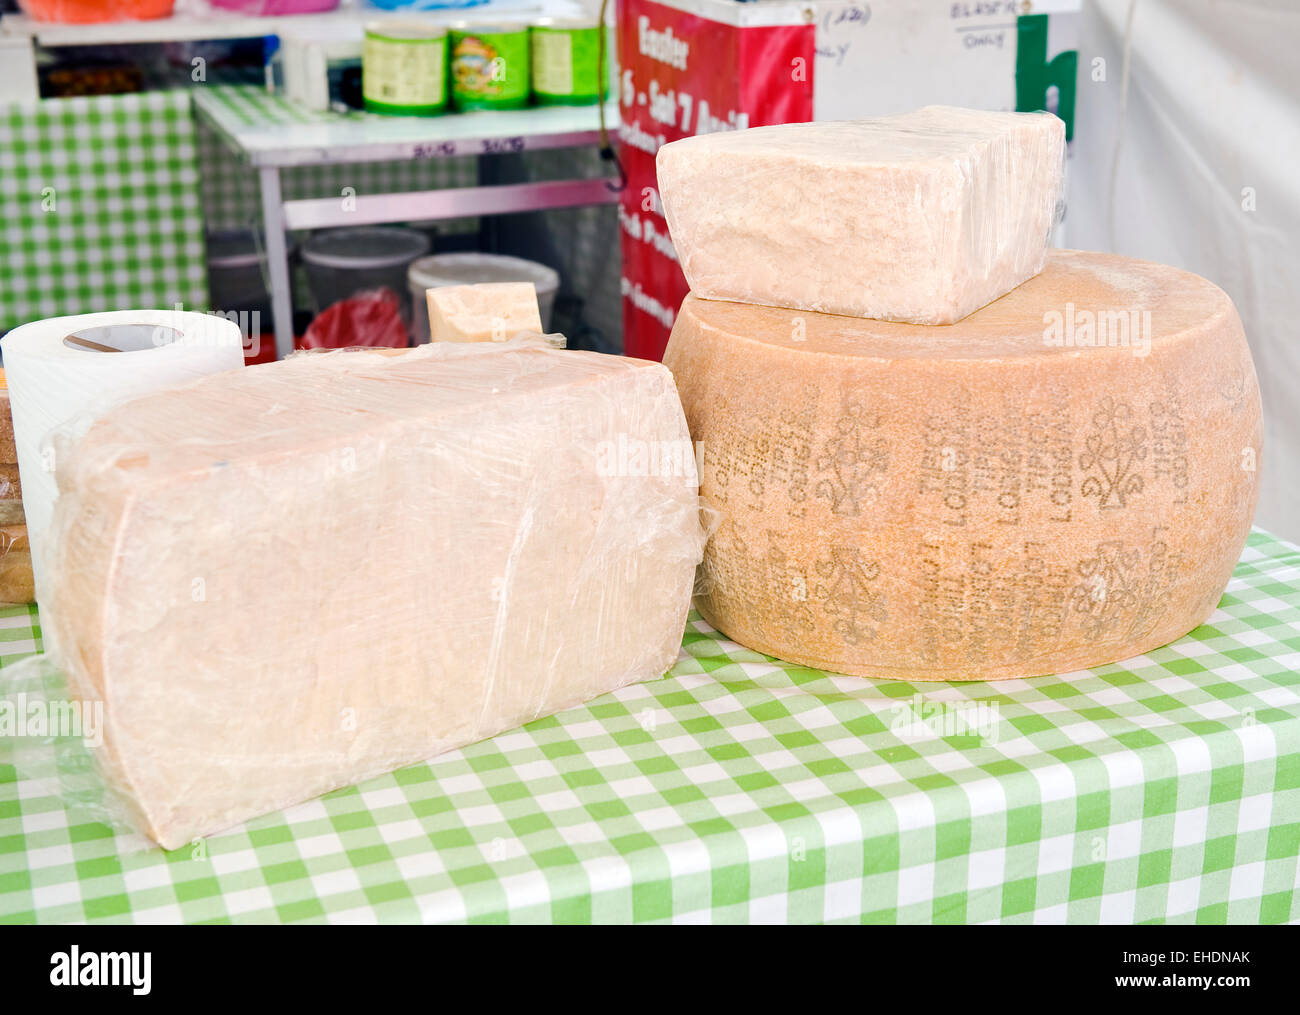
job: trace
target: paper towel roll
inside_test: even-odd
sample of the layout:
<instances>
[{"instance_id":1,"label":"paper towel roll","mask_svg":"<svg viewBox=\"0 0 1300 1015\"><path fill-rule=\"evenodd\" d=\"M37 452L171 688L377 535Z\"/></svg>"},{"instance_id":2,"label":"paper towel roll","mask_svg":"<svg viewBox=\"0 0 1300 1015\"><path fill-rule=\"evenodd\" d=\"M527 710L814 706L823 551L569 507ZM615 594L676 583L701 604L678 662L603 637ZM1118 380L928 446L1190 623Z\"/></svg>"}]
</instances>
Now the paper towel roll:
<instances>
[{"instance_id":1,"label":"paper towel roll","mask_svg":"<svg viewBox=\"0 0 1300 1015\"><path fill-rule=\"evenodd\" d=\"M238 326L223 317L183 311L140 310L110 312L53 318L21 326L8 333L0 342L9 389L21 484L39 603L46 553L43 544L57 493L52 435L78 436L101 412L131 397L243 365L242 339Z\"/></svg>"}]
</instances>

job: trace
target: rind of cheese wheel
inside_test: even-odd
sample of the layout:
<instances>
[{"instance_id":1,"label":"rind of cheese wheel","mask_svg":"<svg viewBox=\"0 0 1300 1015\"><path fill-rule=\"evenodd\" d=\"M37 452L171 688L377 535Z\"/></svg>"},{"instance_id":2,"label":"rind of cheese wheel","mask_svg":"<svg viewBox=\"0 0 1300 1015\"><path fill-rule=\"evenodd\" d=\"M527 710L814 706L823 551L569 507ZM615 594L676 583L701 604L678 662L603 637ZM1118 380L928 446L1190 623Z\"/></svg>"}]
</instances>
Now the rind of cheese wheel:
<instances>
[{"instance_id":1,"label":"rind of cheese wheel","mask_svg":"<svg viewBox=\"0 0 1300 1015\"><path fill-rule=\"evenodd\" d=\"M392 356L322 353L207 378L110 409L58 463L60 492L50 544L58 548L49 614L77 696L105 702L104 765L146 833L170 849L249 818L427 758L663 672L677 656L703 542L694 473L669 476L601 467L601 448L629 441L691 446L672 378L663 366L620 357L507 344L423 346Z\"/></svg>"},{"instance_id":2,"label":"rind of cheese wheel","mask_svg":"<svg viewBox=\"0 0 1300 1015\"><path fill-rule=\"evenodd\" d=\"M1060 196L1065 142L1063 122L1052 114L990 112L935 106L872 120L779 125L701 135L669 143L657 152L658 185L671 238L691 290L700 297L921 324L952 324L1041 271Z\"/></svg>"},{"instance_id":3,"label":"rind of cheese wheel","mask_svg":"<svg viewBox=\"0 0 1300 1015\"><path fill-rule=\"evenodd\" d=\"M430 288L426 293L432 342L499 342L507 340L519 332L542 333L542 327L538 299L533 282L516 283L488 283Z\"/></svg>"},{"instance_id":4,"label":"rind of cheese wheel","mask_svg":"<svg viewBox=\"0 0 1300 1015\"><path fill-rule=\"evenodd\" d=\"M701 457L701 502L718 513L704 559L697 608L709 622L743 645L789 661L852 674L920 680L980 680L1063 673L1128 658L1179 638L1213 612L1247 538L1258 493L1258 459L1262 436L1258 383L1238 315L1226 295L1211 283L1179 269L1103 254L1054 250L1043 273L958 325L935 329L686 298L666 350ZM1083 313L1130 314L1149 332L1150 348L1050 345L1047 339L1086 339Z\"/></svg>"}]
</instances>

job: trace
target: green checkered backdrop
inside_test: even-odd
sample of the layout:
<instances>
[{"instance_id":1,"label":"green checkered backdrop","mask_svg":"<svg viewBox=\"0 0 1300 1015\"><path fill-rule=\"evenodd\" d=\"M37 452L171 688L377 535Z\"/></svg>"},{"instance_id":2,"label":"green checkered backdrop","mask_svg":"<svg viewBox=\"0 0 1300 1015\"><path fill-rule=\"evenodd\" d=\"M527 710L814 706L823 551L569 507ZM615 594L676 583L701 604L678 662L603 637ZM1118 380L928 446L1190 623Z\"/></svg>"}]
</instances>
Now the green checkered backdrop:
<instances>
[{"instance_id":1,"label":"green checkered backdrop","mask_svg":"<svg viewBox=\"0 0 1300 1015\"><path fill-rule=\"evenodd\" d=\"M131 95L49 100L0 110L0 229L5 237L0 254L0 332L41 318L132 307L207 308L203 221L199 198L194 127L188 93L172 91Z\"/></svg>"},{"instance_id":2,"label":"green checkered backdrop","mask_svg":"<svg viewBox=\"0 0 1300 1015\"><path fill-rule=\"evenodd\" d=\"M875 922L1283 923L1300 919L1297 868L1300 832L1300 549L1256 530L1216 613L1191 635L1142 657L1066 676L988 683L922 685L839 676L776 661L730 643L692 613L678 661L666 678L636 685L478 744L282 811L170 854L87 818L0 759L0 921ZM0 669L40 646L34 608L0 614Z\"/></svg>"}]
</instances>

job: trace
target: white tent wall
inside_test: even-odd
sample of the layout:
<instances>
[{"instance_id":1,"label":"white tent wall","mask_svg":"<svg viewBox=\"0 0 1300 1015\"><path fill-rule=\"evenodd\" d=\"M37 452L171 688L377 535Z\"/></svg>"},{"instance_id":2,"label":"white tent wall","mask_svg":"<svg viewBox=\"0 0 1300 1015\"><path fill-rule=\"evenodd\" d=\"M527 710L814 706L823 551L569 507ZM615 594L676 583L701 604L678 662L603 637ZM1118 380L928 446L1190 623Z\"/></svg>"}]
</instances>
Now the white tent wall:
<instances>
[{"instance_id":1,"label":"white tent wall","mask_svg":"<svg viewBox=\"0 0 1300 1015\"><path fill-rule=\"evenodd\" d=\"M1266 428L1257 523L1290 540L1300 540L1300 317L1300 91L1300 0L1085 0L1080 44L1076 136L1086 140L1071 166L1068 234L1070 246L1112 251L1183 267L1217 282L1237 304L1250 342L1262 390Z\"/></svg>"}]
</instances>

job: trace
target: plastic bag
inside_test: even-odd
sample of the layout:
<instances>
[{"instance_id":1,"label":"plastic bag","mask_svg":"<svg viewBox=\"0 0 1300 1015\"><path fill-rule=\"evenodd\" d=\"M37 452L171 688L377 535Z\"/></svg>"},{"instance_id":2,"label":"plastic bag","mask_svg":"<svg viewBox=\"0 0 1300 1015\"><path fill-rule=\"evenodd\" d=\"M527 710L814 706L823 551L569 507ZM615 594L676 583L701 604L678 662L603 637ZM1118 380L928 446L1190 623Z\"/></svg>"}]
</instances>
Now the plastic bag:
<instances>
[{"instance_id":1,"label":"plastic bag","mask_svg":"<svg viewBox=\"0 0 1300 1015\"><path fill-rule=\"evenodd\" d=\"M356 293L329 306L315 318L297 343L299 349L337 349L353 347L405 348L409 343L408 329L403 319L399 297L391 289L381 288Z\"/></svg>"}]
</instances>

